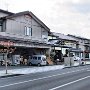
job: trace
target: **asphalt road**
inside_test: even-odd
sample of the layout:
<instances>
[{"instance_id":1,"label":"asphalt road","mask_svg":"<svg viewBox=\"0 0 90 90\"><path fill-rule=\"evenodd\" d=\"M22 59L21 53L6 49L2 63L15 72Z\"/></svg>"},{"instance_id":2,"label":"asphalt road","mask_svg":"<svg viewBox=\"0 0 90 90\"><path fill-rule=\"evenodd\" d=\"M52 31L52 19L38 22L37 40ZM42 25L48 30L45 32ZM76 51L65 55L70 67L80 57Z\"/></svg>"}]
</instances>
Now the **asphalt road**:
<instances>
[{"instance_id":1,"label":"asphalt road","mask_svg":"<svg viewBox=\"0 0 90 90\"><path fill-rule=\"evenodd\" d=\"M33 74L19 76L6 78L0 78L0 90L90 90L90 65L88 65L86 66L77 67L62 69L63 70L58 70L46 72Z\"/></svg>"}]
</instances>

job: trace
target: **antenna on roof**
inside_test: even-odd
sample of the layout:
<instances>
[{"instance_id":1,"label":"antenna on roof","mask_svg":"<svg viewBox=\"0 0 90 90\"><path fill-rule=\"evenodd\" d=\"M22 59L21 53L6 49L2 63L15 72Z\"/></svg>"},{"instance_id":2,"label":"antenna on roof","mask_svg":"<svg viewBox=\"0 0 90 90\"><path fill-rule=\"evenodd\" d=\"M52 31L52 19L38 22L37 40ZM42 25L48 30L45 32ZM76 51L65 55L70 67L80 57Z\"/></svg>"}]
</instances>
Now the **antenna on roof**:
<instances>
[{"instance_id":1,"label":"antenna on roof","mask_svg":"<svg viewBox=\"0 0 90 90\"><path fill-rule=\"evenodd\" d=\"M9 8L8 9L9 5L7 2L5 4L7 12Z\"/></svg>"}]
</instances>

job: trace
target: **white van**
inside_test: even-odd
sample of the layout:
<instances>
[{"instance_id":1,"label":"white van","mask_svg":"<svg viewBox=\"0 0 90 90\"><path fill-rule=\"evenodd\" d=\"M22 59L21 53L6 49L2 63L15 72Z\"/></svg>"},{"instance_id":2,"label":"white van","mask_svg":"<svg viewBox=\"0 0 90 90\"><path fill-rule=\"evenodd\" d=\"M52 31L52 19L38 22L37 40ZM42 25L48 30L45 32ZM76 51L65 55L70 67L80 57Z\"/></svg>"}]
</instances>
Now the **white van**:
<instances>
[{"instance_id":1,"label":"white van","mask_svg":"<svg viewBox=\"0 0 90 90\"><path fill-rule=\"evenodd\" d=\"M31 57L29 57L29 65L36 65L40 66L43 65L47 65L46 56L44 55L34 55Z\"/></svg>"}]
</instances>

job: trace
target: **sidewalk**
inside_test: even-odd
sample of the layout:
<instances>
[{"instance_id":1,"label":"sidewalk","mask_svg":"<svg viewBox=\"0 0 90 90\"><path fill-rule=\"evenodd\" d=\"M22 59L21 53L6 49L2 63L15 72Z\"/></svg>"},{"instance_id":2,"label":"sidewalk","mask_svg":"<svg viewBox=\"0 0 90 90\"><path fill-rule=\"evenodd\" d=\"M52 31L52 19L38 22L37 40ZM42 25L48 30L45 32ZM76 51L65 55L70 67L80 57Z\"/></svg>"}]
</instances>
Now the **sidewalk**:
<instances>
[{"instance_id":1,"label":"sidewalk","mask_svg":"<svg viewBox=\"0 0 90 90\"><path fill-rule=\"evenodd\" d=\"M23 68L23 67L19 69L8 69L8 74L5 74L5 70L0 70L0 76L12 75L15 74L15 75L18 74L28 74L32 73L43 72L52 70L63 69L64 67L64 65L55 65L51 66L47 66L37 67L33 67Z\"/></svg>"},{"instance_id":2,"label":"sidewalk","mask_svg":"<svg viewBox=\"0 0 90 90\"><path fill-rule=\"evenodd\" d=\"M10 75L14 75L21 74L19 75L23 74L27 74L40 72L44 72L48 71L62 69L66 67L63 65L54 65L52 66L43 66L39 67L35 66L37 67L29 66L20 66L22 67L18 66L12 67L12 65L9 69L8 67L8 74L5 74L5 66L1 67L0 70L0 77ZM75 62L74 65L75 66L79 66L79 62ZM85 64L88 65L89 64L90 66L90 61L86 61Z\"/></svg>"}]
</instances>

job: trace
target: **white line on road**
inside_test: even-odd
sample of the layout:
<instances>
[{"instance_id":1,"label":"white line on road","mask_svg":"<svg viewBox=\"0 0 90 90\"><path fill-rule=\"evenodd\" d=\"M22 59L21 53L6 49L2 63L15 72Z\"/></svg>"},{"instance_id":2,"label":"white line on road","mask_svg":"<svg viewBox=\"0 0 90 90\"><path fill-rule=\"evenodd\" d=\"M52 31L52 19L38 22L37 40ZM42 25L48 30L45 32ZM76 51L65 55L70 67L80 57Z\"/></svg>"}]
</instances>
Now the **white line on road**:
<instances>
[{"instance_id":1,"label":"white line on road","mask_svg":"<svg viewBox=\"0 0 90 90\"><path fill-rule=\"evenodd\" d=\"M76 72L85 70L87 69L82 69L80 70L79 70L68 72L60 74L53 75L45 77L35 79L24 81L11 84L9 84L1 86L0 87L1 88L7 87L20 84L27 83L29 82L41 80L53 77L63 75Z\"/></svg>"},{"instance_id":2,"label":"white line on road","mask_svg":"<svg viewBox=\"0 0 90 90\"><path fill-rule=\"evenodd\" d=\"M54 90L59 89L65 86L78 82L84 80L88 78L90 78L90 76L86 76L88 77L81 78L77 80L71 82L58 86L51 89L48 90Z\"/></svg>"}]
</instances>

